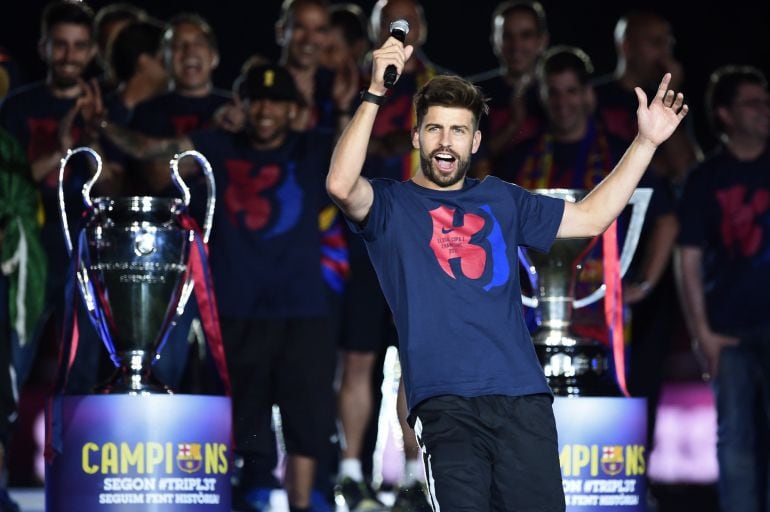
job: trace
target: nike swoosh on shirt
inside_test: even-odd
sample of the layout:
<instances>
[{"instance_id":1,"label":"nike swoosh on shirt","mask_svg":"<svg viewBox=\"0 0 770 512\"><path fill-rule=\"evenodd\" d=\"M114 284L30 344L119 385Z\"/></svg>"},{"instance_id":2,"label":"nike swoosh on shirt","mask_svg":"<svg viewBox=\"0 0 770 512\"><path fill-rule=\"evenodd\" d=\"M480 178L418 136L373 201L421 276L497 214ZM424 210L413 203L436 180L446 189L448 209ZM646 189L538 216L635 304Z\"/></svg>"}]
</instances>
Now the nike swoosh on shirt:
<instances>
[{"instance_id":1,"label":"nike swoosh on shirt","mask_svg":"<svg viewBox=\"0 0 770 512\"><path fill-rule=\"evenodd\" d=\"M456 228L448 228L450 229L445 228L441 228L442 234L447 234L452 232Z\"/></svg>"}]
</instances>

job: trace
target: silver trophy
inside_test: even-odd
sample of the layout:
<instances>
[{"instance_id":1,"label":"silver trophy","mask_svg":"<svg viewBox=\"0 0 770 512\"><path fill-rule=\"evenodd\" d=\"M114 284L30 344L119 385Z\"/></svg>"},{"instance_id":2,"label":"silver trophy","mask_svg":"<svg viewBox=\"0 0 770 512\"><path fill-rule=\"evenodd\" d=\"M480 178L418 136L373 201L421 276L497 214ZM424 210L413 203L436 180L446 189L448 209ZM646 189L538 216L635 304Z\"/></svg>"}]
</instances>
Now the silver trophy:
<instances>
[{"instance_id":1,"label":"silver trophy","mask_svg":"<svg viewBox=\"0 0 770 512\"><path fill-rule=\"evenodd\" d=\"M178 173L179 160L189 156L198 160L207 181L208 196L203 231L203 242L207 242L211 230L215 200L215 184L210 164L199 152L189 151L175 156L170 163L172 181L181 192L183 198L145 197L91 198L90 191L102 172L101 157L91 148L81 147L70 151L61 161L59 172L59 203L66 247L70 257L76 258L76 280L90 319L117 369L109 381L98 389L102 392L138 394L170 393L169 388L158 381L151 372L151 364L157 358L173 325L182 313L193 289L193 281L188 263L194 232L181 226L180 216L190 204L190 192ZM82 195L87 211L86 223L73 244L70 234L63 191L64 171L70 157L84 151L94 158L97 168L92 178L83 186Z\"/></svg>"},{"instance_id":2,"label":"silver trophy","mask_svg":"<svg viewBox=\"0 0 770 512\"><path fill-rule=\"evenodd\" d=\"M604 284L584 298L575 299L575 274L581 267L581 258L594 242L594 238L556 239L548 253L520 250L519 254L532 283L535 297L522 296L523 305L538 309L540 323L539 328L533 336L533 341L548 381L555 395L568 396L572 395L603 396L619 395L619 390L609 372L610 352L606 346L597 341L577 336L570 329L573 310L587 306L604 297L605 291ZM633 194L629 202L632 210L620 258L620 268L621 278L627 272L638 244L646 212L652 193L652 189L638 188ZM583 198L589 191L568 189L538 189L533 192L574 202Z\"/></svg>"}]
</instances>

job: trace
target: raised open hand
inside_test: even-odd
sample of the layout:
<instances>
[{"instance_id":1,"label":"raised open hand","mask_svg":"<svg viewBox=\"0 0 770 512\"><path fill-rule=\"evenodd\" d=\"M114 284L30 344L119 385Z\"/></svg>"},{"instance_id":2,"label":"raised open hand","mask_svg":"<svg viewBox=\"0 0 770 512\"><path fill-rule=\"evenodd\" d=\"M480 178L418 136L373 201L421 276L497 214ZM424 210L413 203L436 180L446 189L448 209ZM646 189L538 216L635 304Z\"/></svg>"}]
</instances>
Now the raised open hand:
<instances>
[{"instance_id":1,"label":"raised open hand","mask_svg":"<svg viewBox=\"0 0 770 512\"><path fill-rule=\"evenodd\" d=\"M637 114L639 136L642 140L652 144L656 147L670 137L690 109L684 102L683 94L668 89L672 74L666 73L660 82L658 90L652 101L648 104L647 96L641 88L636 86L635 90L639 103Z\"/></svg>"}]
</instances>

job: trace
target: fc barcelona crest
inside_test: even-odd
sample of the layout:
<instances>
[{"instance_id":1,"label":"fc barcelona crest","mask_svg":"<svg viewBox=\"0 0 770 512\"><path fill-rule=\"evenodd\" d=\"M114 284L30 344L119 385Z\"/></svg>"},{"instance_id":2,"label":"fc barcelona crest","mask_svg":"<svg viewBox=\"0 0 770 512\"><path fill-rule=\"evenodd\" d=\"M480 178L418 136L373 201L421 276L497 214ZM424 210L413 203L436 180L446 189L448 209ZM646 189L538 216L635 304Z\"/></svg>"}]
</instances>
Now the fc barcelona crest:
<instances>
[{"instance_id":1,"label":"fc barcelona crest","mask_svg":"<svg viewBox=\"0 0 770 512\"><path fill-rule=\"evenodd\" d=\"M624 465L623 450L623 446L604 446L602 450L601 463L602 468L606 474L613 476L619 474L622 470Z\"/></svg>"},{"instance_id":2,"label":"fc barcelona crest","mask_svg":"<svg viewBox=\"0 0 770 512\"><path fill-rule=\"evenodd\" d=\"M195 473L201 469L203 459L201 449L201 443L180 443L178 446L178 450L176 459L178 468L182 471L188 473Z\"/></svg>"}]
</instances>

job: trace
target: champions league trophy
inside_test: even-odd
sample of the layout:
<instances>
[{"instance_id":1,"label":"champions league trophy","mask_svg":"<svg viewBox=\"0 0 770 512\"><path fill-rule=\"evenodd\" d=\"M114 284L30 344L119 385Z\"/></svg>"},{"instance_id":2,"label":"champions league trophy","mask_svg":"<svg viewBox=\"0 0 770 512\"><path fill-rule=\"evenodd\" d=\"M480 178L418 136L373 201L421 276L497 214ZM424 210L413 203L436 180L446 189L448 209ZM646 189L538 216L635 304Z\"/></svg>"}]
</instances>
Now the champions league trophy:
<instances>
[{"instance_id":1,"label":"champions league trophy","mask_svg":"<svg viewBox=\"0 0 770 512\"><path fill-rule=\"evenodd\" d=\"M215 184L210 164L199 152L188 151L174 157L170 163L172 181L182 194L182 198L146 197L90 198L91 189L101 174L102 164L100 156L91 148L82 147L69 151L61 163L59 173L59 203L66 247L70 256L75 259L77 283L89 317L117 369L111 379L98 390L105 393L150 394L171 392L153 376L150 367L159 354L171 329L183 311L193 289L193 280L188 262L194 237L191 229L182 226L181 215L190 204L190 192L178 173L179 161L188 156L198 159L207 181L208 195L203 231L203 243L207 242L211 230L215 200ZM86 223L74 243L70 236L63 191L64 169L69 159L78 152L87 152L97 163L96 174L83 186L82 195L87 210Z\"/></svg>"},{"instance_id":2,"label":"champions league trophy","mask_svg":"<svg viewBox=\"0 0 770 512\"><path fill-rule=\"evenodd\" d=\"M605 296L605 284L582 299L575 299L575 276L581 265L581 259L594 243L595 238L557 239L547 254L520 250L520 256L529 274L536 297L522 296L523 305L538 309L540 320L540 328L533 336L534 345L550 386L556 396L610 396L619 394L618 388L609 372L610 353L606 346L597 341L577 336L570 331L572 310L590 305ZM629 203L633 207L620 259L620 277L624 276L629 267L638 244L646 212L653 190L640 188L634 192ZM533 192L574 202L583 198L589 191L566 189L540 189Z\"/></svg>"}]
</instances>

